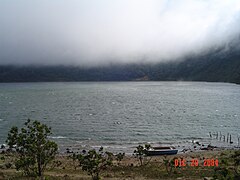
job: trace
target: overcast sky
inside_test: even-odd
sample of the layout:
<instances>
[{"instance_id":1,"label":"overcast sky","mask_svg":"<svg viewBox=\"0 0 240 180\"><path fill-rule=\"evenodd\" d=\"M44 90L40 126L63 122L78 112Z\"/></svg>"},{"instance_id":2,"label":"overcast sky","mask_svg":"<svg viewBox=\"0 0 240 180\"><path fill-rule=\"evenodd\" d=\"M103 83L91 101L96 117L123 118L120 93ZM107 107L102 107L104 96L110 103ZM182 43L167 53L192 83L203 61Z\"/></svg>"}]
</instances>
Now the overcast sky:
<instances>
[{"instance_id":1,"label":"overcast sky","mask_svg":"<svg viewBox=\"0 0 240 180\"><path fill-rule=\"evenodd\" d=\"M199 54L228 43L239 35L240 31L240 0L0 0L0 64L65 64L96 65L111 62L153 62L168 61L183 57L190 54Z\"/></svg>"}]
</instances>

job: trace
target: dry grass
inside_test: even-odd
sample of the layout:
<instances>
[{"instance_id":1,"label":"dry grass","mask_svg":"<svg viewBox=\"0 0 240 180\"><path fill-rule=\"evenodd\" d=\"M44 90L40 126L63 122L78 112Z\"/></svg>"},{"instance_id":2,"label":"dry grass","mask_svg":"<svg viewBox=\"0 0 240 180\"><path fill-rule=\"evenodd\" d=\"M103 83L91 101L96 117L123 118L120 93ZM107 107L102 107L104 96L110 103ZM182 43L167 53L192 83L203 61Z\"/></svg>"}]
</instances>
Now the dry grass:
<instances>
[{"instance_id":1,"label":"dry grass","mask_svg":"<svg viewBox=\"0 0 240 180\"><path fill-rule=\"evenodd\" d=\"M113 166L105 170L100 176L104 179L114 180L121 179L180 179L202 179L205 177L212 177L214 174L214 169L218 167L207 167L203 166L204 159L219 159L219 167L225 166L225 164L221 164L222 160L230 159L230 155L234 152L227 150L229 151L216 151L194 152L185 154L181 154L174 156L166 156L152 157L150 163L140 167L137 159L132 157L128 156L123 159L119 165L115 160ZM73 161L66 156L58 156L56 160L62 163L57 167L49 167L45 174L46 178L55 180L62 179L90 180L92 178L87 173L82 171L79 167L75 170L73 165ZM178 168L173 167L171 174L166 171L166 167L164 163L164 159L169 161L175 157L187 160L190 164L192 158L198 159L200 163L198 167L191 167L189 163L187 166ZM8 157L4 160L0 160L0 179L36 179L32 178L24 177L21 172L17 172L14 168L6 169L3 164L12 159ZM0 157L6 156L5 155L1 155Z\"/></svg>"}]
</instances>

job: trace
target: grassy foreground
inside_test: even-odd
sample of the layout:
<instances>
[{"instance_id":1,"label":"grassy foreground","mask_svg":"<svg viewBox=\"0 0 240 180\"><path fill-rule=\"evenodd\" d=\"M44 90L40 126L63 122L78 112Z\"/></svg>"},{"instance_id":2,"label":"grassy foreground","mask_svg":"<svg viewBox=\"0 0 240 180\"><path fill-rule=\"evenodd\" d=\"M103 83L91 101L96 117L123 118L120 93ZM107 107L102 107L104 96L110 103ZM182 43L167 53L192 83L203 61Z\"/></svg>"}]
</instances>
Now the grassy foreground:
<instances>
[{"instance_id":1,"label":"grassy foreground","mask_svg":"<svg viewBox=\"0 0 240 180\"><path fill-rule=\"evenodd\" d=\"M190 153L174 155L175 156L167 156L149 157L145 158L145 162L150 162L142 166L139 165L139 160L131 156L125 156L121 162L114 161L112 166L104 170L101 174L102 179L171 179L214 179L213 177L220 179L236 179L236 167L234 163L235 158L233 156L236 150L217 150L213 151L191 152ZM75 162L66 155L58 155L54 163L50 164L47 169L45 175L45 179L78 179L87 180L92 178L87 173L82 171L80 167L77 166L77 162ZM37 179L23 176L22 172L16 171L14 167L13 158L15 158L11 155L5 154L0 154L0 179ZM179 167L175 167L175 163L169 164L169 162L174 158L178 158L179 162L186 161L186 166ZM215 164L203 164L208 159L218 160L218 166ZM192 159L198 160L198 166L191 166L193 162L196 162ZM237 168L238 172L239 172L239 166Z\"/></svg>"}]
</instances>

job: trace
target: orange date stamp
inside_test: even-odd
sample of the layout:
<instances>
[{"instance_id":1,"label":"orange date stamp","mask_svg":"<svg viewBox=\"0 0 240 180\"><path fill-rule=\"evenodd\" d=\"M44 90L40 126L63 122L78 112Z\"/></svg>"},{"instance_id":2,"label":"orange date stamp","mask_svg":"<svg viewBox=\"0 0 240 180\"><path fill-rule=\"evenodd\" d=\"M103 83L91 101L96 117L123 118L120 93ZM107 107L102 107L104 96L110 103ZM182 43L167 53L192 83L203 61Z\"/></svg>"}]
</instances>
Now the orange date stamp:
<instances>
[{"instance_id":1,"label":"orange date stamp","mask_svg":"<svg viewBox=\"0 0 240 180\"><path fill-rule=\"evenodd\" d=\"M219 162L218 159L205 159L201 161L200 161L197 159L192 159L189 161L188 161L185 159L175 159L174 162L175 167L182 167L189 166L196 167L200 166L207 167L217 167L219 166Z\"/></svg>"}]
</instances>

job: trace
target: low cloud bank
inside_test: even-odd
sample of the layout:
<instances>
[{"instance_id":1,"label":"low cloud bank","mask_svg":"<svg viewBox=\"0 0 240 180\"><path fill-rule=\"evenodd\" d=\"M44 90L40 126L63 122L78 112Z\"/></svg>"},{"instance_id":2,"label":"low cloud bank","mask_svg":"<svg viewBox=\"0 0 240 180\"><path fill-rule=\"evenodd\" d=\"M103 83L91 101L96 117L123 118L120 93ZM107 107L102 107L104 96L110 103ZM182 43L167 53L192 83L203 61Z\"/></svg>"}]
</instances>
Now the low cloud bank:
<instances>
[{"instance_id":1,"label":"low cloud bank","mask_svg":"<svg viewBox=\"0 0 240 180\"><path fill-rule=\"evenodd\" d=\"M16 64L57 65L57 64L94 66L110 63L127 63L150 62L158 62L176 60L180 59L187 55L197 55L222 46L226 46L235 39L239 38L240 30L240 1L236 0L186 0L182 1L166 0L100 0L73 0L69 1L65 0L36 0L38 1L26 0L21 1L15 0L2 0L0 4L0 64Z\"/></svg>"}]
</instances>

